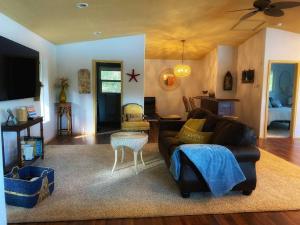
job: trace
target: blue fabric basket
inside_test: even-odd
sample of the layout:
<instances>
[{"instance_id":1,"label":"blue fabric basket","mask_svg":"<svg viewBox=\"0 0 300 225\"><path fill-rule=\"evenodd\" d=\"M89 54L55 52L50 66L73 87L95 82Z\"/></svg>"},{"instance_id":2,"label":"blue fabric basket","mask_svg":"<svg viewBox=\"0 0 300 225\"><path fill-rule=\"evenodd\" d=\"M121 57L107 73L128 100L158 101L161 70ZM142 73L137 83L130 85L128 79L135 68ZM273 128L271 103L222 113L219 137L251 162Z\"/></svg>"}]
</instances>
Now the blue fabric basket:
<instances>
[{"instance_id":1,"label":"blue fabric basket","mask_svg":"<svg viewBox=\"0 0 300 225\"><path fill-rule=\"evenodd\" d=\"M35 206L39 202L51 195L54 189L54 170L50 168L39 167L31 166L27 166L20 169L16 167L9 173L5 175L4 179L5 193L5 198L8 205L18 206L27 208L31 208ZM34 178L33 181L29 179Z\"/></svg>"}]
</instances>

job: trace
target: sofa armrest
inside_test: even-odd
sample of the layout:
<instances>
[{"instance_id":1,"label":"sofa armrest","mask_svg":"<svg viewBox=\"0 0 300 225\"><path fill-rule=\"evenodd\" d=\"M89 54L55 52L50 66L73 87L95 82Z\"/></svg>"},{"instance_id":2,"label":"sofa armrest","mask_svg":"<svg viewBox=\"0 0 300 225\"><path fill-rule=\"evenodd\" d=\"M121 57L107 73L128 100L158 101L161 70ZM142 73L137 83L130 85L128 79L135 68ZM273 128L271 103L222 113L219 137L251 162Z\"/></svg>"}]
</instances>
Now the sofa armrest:
<instances>
[{"instance_id":1,"label":"sofa armrest","mask_svg":"<svg viewBox=\"0 0 300 225\"><path fill-rule=\"evenodd\" d=\"M260 151L258 147L254 145L244 146L234 146L230 145L232 146L226 146L235 156L239 163L240 162L245 162L249 161L254 162L258 161L260 158Z\"/></svg>"},{"instance_id":2,"label":"sofa armrest","mask_svg":"<svg viewBox=\"0 0 300 225\"><path fill-rule=\"evenodd\" d=\"M159 131L167 130L178 131L180 130L185 123L187 121L179 120L160 120Z\"/></svg>"}]
</instances>

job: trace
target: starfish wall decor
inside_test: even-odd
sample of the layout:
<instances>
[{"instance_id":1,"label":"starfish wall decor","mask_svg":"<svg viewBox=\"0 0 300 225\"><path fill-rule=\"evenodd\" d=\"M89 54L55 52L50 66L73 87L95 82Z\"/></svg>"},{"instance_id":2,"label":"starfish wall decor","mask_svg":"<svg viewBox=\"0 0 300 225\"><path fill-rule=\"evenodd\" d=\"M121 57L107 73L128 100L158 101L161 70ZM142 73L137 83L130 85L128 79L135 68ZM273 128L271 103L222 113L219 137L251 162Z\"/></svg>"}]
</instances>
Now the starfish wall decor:
<instances>
[{"instance_id":1,"label":"starfish wall decor","mask_svg":"<svg viewBox=\"0 0 300 225\"><path fill-rule=\"evenodd\" d=\"M130 81L135 80L137 82L138 82L137 77L138 76L141 74L135 74L135 70L133 68L131 73L127 73L128 76L130 76L129 82L132 82Z\"/></svg>"}]
</instances>

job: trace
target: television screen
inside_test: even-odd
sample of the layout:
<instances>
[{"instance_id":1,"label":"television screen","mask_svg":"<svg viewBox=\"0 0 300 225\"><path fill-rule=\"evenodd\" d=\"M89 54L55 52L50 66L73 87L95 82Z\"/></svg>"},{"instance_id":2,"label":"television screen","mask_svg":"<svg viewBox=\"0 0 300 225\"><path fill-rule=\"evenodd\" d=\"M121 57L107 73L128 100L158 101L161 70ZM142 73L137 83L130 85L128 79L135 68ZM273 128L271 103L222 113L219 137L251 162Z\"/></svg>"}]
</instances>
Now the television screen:
<instances>
[{"instance_id":1,"label":"television screen","mask_svg":"<svg viewBox=\"0 0 300 225\"><path fill-rule=\"evenodd\" d=\"M35 97L38 92L39 84L39 52L36 51L12 41L0 36L0 101L29 98Z\"/></svg>"}]
</instances>

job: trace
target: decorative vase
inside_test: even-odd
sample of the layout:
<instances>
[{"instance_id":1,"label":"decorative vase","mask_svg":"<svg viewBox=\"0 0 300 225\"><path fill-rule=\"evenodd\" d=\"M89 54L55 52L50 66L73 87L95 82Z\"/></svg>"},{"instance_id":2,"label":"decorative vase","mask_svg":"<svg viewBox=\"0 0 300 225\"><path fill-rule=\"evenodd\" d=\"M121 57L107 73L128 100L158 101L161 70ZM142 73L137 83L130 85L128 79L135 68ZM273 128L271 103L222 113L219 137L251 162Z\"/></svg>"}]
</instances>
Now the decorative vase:
<instances>
[{"instance_id":1,"label":"decorative vase","mask_svg":"<svg viewBox=\"0 0 300 225\"><path fill-rule=\"evenodd\" d=\"M66 103L67 99L65 91L65 87L63 86L62 86L59 98L60 103Z\"/></svg>"}]
</instances>

